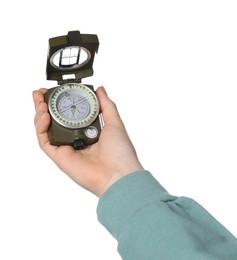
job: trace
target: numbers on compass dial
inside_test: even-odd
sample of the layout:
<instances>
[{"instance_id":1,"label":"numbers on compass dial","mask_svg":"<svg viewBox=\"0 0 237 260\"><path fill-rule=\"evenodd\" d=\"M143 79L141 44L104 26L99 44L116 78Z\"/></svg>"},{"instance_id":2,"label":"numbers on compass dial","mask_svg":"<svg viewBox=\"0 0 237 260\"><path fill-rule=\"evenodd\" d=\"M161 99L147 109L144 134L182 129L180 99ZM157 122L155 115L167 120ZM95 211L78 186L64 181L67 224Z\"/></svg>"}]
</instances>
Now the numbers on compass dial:
<instances>
[{"instance_id":1,"label":"numbers on compass dial","mask_svg":"<svg viewBox=\"0 0 237 260\"><path fill-rule=\"evenodd\" d=\"M71 128L80 128L85 127L91 124L96 118L99 112L99 104L96 96L93 91L84 85L77 83L66 83L57 88L52 95L49 101L49 109L52 116L57 122L66 127Z\"/></svg>"}]
</instances>

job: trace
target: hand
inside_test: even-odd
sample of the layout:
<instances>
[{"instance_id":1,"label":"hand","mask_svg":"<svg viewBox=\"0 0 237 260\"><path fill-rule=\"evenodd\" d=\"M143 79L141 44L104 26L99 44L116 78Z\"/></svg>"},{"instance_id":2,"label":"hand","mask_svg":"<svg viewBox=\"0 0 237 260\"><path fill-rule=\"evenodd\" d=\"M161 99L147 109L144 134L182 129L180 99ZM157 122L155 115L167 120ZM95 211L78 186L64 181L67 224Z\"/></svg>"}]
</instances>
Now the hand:
<instances>
[{"instance_id":1,"label":"hand","mask_svg":"<svg viewBox=\"0 0 237 260\"><path fill-rule=\"evenodd\" d=\"M75 150L70 146L59 146L59 147L50 145L47 133L51 118L48 112L48 108L43 96L47 89L42 89L33 92L33 96L36 112L34 120L38 141L41 148L56 164L56 165L72 179L81 186L100 197L106 189L119 179L124 176L135 171L143 169L137 157L136 152L130 140L123 123L120 117L115 104L110 100L104 88L101 87L96 90L99 101L103 118L105 124L98 142L90 146L83 150Z\"/></svg>"}]
</instances>

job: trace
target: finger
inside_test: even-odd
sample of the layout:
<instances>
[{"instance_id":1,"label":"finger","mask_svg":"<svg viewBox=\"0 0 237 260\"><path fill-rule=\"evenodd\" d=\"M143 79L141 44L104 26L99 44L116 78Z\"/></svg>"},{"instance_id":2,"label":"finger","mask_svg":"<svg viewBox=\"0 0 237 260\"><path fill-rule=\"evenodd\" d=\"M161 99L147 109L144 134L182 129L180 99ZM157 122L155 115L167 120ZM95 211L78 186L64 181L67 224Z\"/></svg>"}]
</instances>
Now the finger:
<instances>
[{"instance_id":1,"label":"finger","mask_svg":"<svg viewBox=\"0 0 237 260\"><path fill-rule=\"evenodd\" d=\"M115 104L108 96L104 87L99 87L96 92L98 97L102 113L103 118L105 125L108 124L114 124L121 127L124 127L123 123L120 117L119 113Z\"/></svg>"},{"instance_id":2,"label":"finger","mask_svg":"<svg viewBox=\"0 0 237 260\"><path fill-rule=\"evenodd\" d=\"M42 88L38 90L33 92L33 98L35 106L36 113L34 119L34 124L36 125L39 119L42 112L47 112L48 110L47 104L44 101L44 93L48 90L44 88Z\"/></svg>"},{"instance_id":3,"label":"finger","mask_svg":"<svg viewBox=\"0 0 237 260\"><path fill-rule=\"evenodd\" d=\"M50 117L48 113L43 111L43 112L39 114L39 117L37 121L35 126L36 130L37 137L39 135L41 135L47 133L50 122Z\"/></svg>"},{"instance_id":4,"label":"finger","mask_svg":"<svg viewBox=\"0 0 237 260\"><path fill-rule=\"evenodd\" d=\"M47 111L48 111L48 109L47 105L44 101L44 93L48 90L44 88L38 90L33 92L33 98L35 106L36 112L34 119L34 121L38 142L40 146L44 151L45 149L45 145L49 143L48 136L48 129L50 122L50 117Z\"/></svg>"},{"instance_id":5,"label":"finger","mask_svg":"<svg viewBox=\"0 0 237 260\"><path fill-rule=\"evenodd\" d=\"M42 150L51 158L53 158L56 150L57 148L56 146L52 146L49 142L48 135L48 129L50 122L50 117L49 113L45 112L42 112L40 115L35 127L36 129L36 133L39 145Z\"/></svg>"},{"instance_id":6,"label":"finger","mask_svg":"<svg viewBox=\"0 0 237 260\"><path fill-rule=\"evenodd\" d=\"M38 104L43 101L44 101L44 93L48 90L45 88L41 88L41 89L34 91L33 90L32 96L33 94L33 99L35 107L36 109L38 105Z\"/></svg>"},{"instance_id":7,"label":"finger","mask_svg":"<svg viewBox=\"0 0 237 260\"><path fill-rule=\"evenodd\" d=\"M48 107L46 103L42 101L41 100L36 108L36 113L34 119L34 124L36 125L40 117L43 112L47 112L48 111Z\"/></svg>"},{"instance_id":8,"label":"finger","mask_svg":"<svg viewBox=\"0 0 237 260\"><path fill-rule=\"evenodd\" d=\"M50 144L48 136L48 130L50 123L51 119L49 114L48 111L48 107L46 103L44 101L44 94L45 94L47 90L46 88L42 88L38 90L33 92L33 98L36 110L35 120L34 118L36 133L37 137L40 148L52 159L53 159L53 161L56 156L60 149L59 148L61 147L54 146ZM60 159L59 162L55 162L60 165Z\"/></svg>"},{"instance_id":9,"label":"finger","mask_svg":"<svg viewBox=\"0 0 237 260\"><path fill-rule=\"evenodd\" d=\"M42 112L39 116L39 118L35 126L36 132L36 133L40 147L43 149L44 149L44 145L48 142L48 129L50 122L50 117L48 113L46 112Z\"/></svg>"}]
</instances>

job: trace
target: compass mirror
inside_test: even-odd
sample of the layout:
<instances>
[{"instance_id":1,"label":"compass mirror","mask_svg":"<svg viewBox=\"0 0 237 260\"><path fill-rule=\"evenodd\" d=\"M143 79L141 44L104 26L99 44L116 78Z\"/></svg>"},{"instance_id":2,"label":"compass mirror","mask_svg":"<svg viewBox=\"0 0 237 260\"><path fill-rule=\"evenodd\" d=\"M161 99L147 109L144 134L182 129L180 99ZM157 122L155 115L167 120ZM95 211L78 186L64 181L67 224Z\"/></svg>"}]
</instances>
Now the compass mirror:
<instances>
[{"instance_id":1,"label":"compass mirror","mask_svg":"<svg viewBox=\"0 0 237 260\"><path fill-rule=\"evenodd\" d=\"M52 55L50 62L52 66L58 69L65 70L70 70L79 68L83 66L90 60L91 56L90 52L85 48L78 46L70 46L68 47L62 48Z\"/></svg>"}]
</instances>

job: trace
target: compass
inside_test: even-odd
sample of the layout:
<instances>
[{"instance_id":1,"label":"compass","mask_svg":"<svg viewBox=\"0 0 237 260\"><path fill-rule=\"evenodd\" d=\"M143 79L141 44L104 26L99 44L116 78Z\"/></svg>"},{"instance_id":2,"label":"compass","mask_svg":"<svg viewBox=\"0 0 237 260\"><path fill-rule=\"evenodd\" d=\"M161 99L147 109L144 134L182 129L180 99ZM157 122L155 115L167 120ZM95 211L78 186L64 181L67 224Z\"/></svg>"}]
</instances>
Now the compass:
<instances>
[{"instance_id":1,"label":"compass","mask_svg":"<svg viewBox=\"0 0 237 260\"><path fill-rule=\"evenodd\" d=\"M45 100L48 104L49 112L51 116L51 123L48 132L49 140L52 145L71 145L76 149L82 149L98 141L101 131L102 123L98 99L92 85L82 84L80 79L93 75L93 70L92 68L95 52L97 52L99 43L96 35L86 34L82 34L78 31L69 31L68 35L56 37L49 39L49 51L47 61L47 66L46 71L48 80L57 80L59 85L48 90L45 95Z\"/></svg>"}]
</instances>

